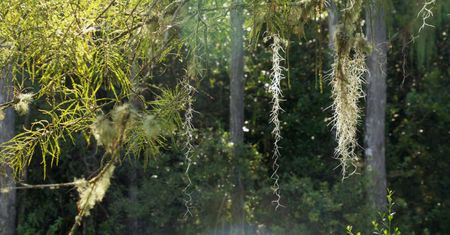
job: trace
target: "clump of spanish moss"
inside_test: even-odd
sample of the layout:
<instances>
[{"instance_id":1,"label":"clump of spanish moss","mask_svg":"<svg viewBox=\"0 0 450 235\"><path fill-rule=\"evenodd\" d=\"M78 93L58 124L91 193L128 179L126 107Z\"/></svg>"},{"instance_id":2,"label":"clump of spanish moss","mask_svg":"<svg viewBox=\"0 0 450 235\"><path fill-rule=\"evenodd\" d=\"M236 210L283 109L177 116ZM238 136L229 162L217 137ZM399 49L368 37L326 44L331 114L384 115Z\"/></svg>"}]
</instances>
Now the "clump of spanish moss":
<instances>
[{"instance_id":1,"label":"clump of spanish moss","mask_svg":"<svg viewBox=\"0 0 450 235\"><path fill-rule=\"evenodd\" d=\"M360 34L356 33L359 24L358 20L362 9L362 0L352 0L347 2L347 6L343 11L342 21L339 25L335 37L334 63L330 74L331 80L333 104L332 103L333 115L332 123L336 131L336 136L338 144L335 150L336 157L340 160L340 164L342 168L343 179L357 171L356 164L358 160L357 152L357 128L361 113L361 109L358 104L360 98L364 97L363 85L364 81L364 76L367 70L365 62L366 54L370 49L364 37ZM352 167L352 172L347 170Z\"/></svg>"},{"instance_id":2,"label":"clump of spanish moss","mask_svg":"<svg viewBox=\"0 0 450 235\"><path fill-rule=\"evenodd\" d=\"M133 111L128 104L124 104L116 107L111 111L110 115L101 115L97 116L96 120L91 126L91 130L93 135L99 146L103 146L109 152L118 146L113 146L118 143L119 138L126 138L127 126L130 125L131 116L133 115Z\"/></svg>"},{"instance_id":3,"label":"clump of spanish moss","mask_svg":"<svg viewBox=\"0 0 450 235\"><path fill-rule=\"evenodd\" d=\"M272 38L273 42L271 46L272 54L272 71L270 75L271 79L271 83L269 87L269 91L272 95L272 109L270 115L270 121L274 126L272 133L274 139L273 162L272 169L273 167L273 173L271 177L274 181L272 188L273 188L273 192L276 197L276 199L272 202L276 205L276 209L281 206L280 201L281 197L280 193L279 180L278 169L279 171L279 165L278 160L280 156L279 146L278 144L282 137L281 135L281 131L279 115L280 111L282 111L280 103L282 96L281 82L285 77L283 73L286 69L281 64L284 60L283 56L280 54L284 52L284 47L288 43L277 34L272 34L265 38L266 41Z\"/></svg>"},{"instance_id":4,"label":"clump of spanish moss","mask_svg":"<svg viewBox=\"0 0 450 235\"><path fill-rule=\"evenodd\" d=\"M100 116L97 116L96 120L92 126L91 124L91 130L94 137L97 142L97 145L102 146L106 146L110 145L113 141L115 134L115 132L112 126L112 121L103 115L98 115Z\"/></svg>"},{"instance_id":5,"label":"clump of spanish moss","mask_svg":"<svg viewBox=\"0 0 450 235\"><path fill-rule=\"evenodd\" d=\"M26 115L29 111L29 106L32 101L33 101L33 94L31 93L21 93L23 94L19 94L16 98L16 101L14 105L14 108L19 115Z\"/></svg>"},{"instance_id":6,"label":"clump of spanish moss","mask_svg":"<svg viewBox=\"0 0 450 235\"><path fill-rule=\"evenodd\" d=\"M94 207L96 203L101 202L104 196L110 185L110 183L115 167L114 165L109 165L104 172L101 173L98 178L94 178L88 181L84 179L78 179L74 181L75 185L80 197L77 202L77 206L80 213L77 217L77 222L81 221L81 217L90 215L90 210Z\"/></svg>"},{"instance_id":7,"label":"clump of spanish moss","mask_svg":"<svg viewBox=\"0 0 450 235\"><path fill-rule=\"evenodd\" d=\"M78 214L75 219L75 224L72 230L73 232L77 225L80 225L82 218L90 214L90 210L94 207L96 203L100 202L103 198L110 185L110 181L114 171L115 167L114 163L116 155L115 155L119 150L122 141L126 136L127 127L131 124L132 116L134 116L134 112L128 104L124 104L115 107L108 115L99 115L91 128L93 135L96 140L98 145L104 146L107 153L111 154L113 159L107 164L97 176L88 181L84 179L75 180L74 183L79 193L80 197L77 203L78 210Z\"/></svg>"},{"instance_id":8,"label":"clump of spanish moss","mask_svg":"<svg viewBox=\"0 0 450 235\"><path fill-rule=\"evenodd\" d=\"M355 164L358 160L356 153L357 145L357 126L360 119L361 109L358 105L358 102L360 98L364 97L364 92L362 88L364 82L363 77L366 72L365 61L365 54L361 51L357 50L352 58L346 58L342 66L338 67L336 63L333 65L333 69L331 75L333 77L332 82L333 113L333 123L336 130L336 134L338 145L335 150L336 155L339 159L341 163L343 176L347 177L347 170L349 166L355 166ZM349 174L350 175L356 171L354 171Z\"/></svg>"},{"instance_id":9,"label":"clump of spanish moss","mask_svg":"<svg viewBox=\"0 0 450 235\"><path fill-rule=\"evenodd\" d=\"M161 128L159 123L158 120L156 120L155 116L151 114L147 114L149 115L145 115L142 119L142 129L144 134L147 139L152 139L161 134Z\"/></svg>"},{"instance_id":10,"label":"clump of spanish moss","mask_svg":"<svg viewBox=\"0 0 450 235\"><path fill-rule=\"evenodd\" d=\"M1 107L0 109L0 121L4 120L6 116L5 112Z\"/></svg>"},{"instance_id":11,"label":"clump of spanish moss","mask_svg":"<svg viewBox=\"0 0 450 235\"><path fill-rule=\"evenodd\" d=\"M70 234L73 234L75 228L81 224L82 218L90 215L90 210L98 203L102 201L110 185L111 179L113 175L115 168L115 164L109 164L94 178L88 181L84 179L76 179L74 182L76 188L79 194L79 198L77 202L78 215L75 218L75 223L71 230Z\"/></svg>"}]
</instances>

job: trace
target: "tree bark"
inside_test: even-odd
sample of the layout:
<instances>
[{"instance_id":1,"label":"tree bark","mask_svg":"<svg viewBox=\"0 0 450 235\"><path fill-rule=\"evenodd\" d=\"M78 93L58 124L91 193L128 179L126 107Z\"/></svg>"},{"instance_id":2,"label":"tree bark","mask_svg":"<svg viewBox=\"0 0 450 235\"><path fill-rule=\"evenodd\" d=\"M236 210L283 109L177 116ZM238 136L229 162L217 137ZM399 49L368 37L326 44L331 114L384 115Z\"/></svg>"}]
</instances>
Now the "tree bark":
<instances>
[{"instance_id":1,"label":"tree bark","mask_svg":"<svg viewBox=\"0 0 450 235\"><path fill-rule=\"evenodd\" d=\"M133 90L136 92L130 95L130 101L131 107L139 111L145 110L145 105L142 101L141 98L144 92L143 85L138 76L139 71L140 67L139 63L135 60L130 59L130 63L132 66L130 72L130 79L132 83ZM128 199L131 205L136 206L138 203L138 194L139 190L137 182L138 180L139 164L137 164L137 160L134 160L130 158L128 175ZM131 234L139 234L140 228L140 222L136 216L128 214L127 222L128 230ZM139 156L133 156L137 159ZM134 50L132 54L135 54Z\"/></svg>"},{"instance_id":2,"label":"tree bark","mask_svg":"<svg viewBox=\"0 0 450 235\"><path fill-rule=\"evenodd\" d=\"M337 28L338 20L337 7L333 0L329 0L329 4L327 8L328 14L328 21L329 41L329 48L332 50L334 50L334 44L335 36Z\"/></svg>"},{"instance_id":3,"label":"tree bark","mask_svg":"<svg viewBox=\"0 0 450 235\"><path fill-rule=\"evenodd\" d=\"M2 170L6 168L6 172L0 173L0 188L10 188L5 192L0 192L0 234L11 235L15 235L15 229L16 209L15 205L16 199L16 190L11 188L15 187L15 183L12 174L12 170L6 166L0 166ZM15 119L13 110L9 108L3 112L5 112L5 116L4 120L0 120L0 143L6 142L13 137L15 124ZM11 69L7 68L2 74L3 75L0 79L0 103L4 103L12 98L12 92Z\"/></svg>"},{"instance_id":4,"label":"tree bark","mask_svg":"<svg viewBox=\"0 0 450 235\"><path fill-rule=\"evenodd\" d=\"M373 49L367 60L368 74L367 78L366 103L365 136L365 147L366 169L367 175L369 180L368 191L372 206L379 211L385 211L387 203L386 198L386 177L385 154L385 120L386 98L387 41L386 34L385 13L382 4L377 0L371 0L370 5L366 13L366 20L367 38Z\"/></svg>"},{"instance_id":5,"label":"tree bark","mask_svg":"<svg viewBox=\"0 0 450 235\"><path fill-rule=\"evenodd\" d=\"M136 162L131 162L130 160L130 171L128 174L128 198L131 205L134 206L138 205L138 193L139 189L137 183L138 179L138 175L137 171L139 170L138 165ZM128 214L127 223L128 221L128 227L130 234L139 234L139 220L137 219L135 215L132 215Z\"/></svg>"},{"instance_id":6,"label":"tree bark","mask_svg":"<svg viewBox=\"0 0 450 235\"><path fill-rule=\"evenodd\" d=\"M244 199L244 187L242 181L241 171L239 162L240 150L239 150L243 143L244 139L243 124L244 126L244 46L244 37L243 26L244 20L243 15L242 0L233 0L233 4L230 18L232 31L231 38L232 42L230 68L230 128L231 140L234 145L233 168L233 182L234 186L232 194L232 220L235 232L234 234L245 234L244 230L245 222Z\"/></svg>"}]
</instances>

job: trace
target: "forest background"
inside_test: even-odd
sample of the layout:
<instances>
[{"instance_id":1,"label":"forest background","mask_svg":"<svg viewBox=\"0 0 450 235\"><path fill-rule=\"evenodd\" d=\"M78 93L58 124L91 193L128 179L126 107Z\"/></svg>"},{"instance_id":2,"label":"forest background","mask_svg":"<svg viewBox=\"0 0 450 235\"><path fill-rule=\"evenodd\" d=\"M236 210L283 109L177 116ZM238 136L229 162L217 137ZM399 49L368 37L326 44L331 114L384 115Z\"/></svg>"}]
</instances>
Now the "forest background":
<instances>
[{"instance_id":1,"label":"forest background","mask_svg":"<svg viewBox=\"0 0 450 235\"><path fill-rule=\"evenodd\" d=\"M57 184L95 176L110 158L117 165L105 196L80 223L77 234L282 234L346 234L348 225L366 235L374 231L373 221L380 221L382 227L388 222L379 218L385 207L373 202L370 177L365 171L364 146L366 98L357 99L362 110L358 128L356 173L343 179L341 163L335 158L336 134L332 127L333 103L332 77L327 76L333 68L335 43L332 36L345 14L346 6L357 1L236 1L213 0L169 1L80 1L76 4L53 1L10 0L1 2L2 90L3 95L2 134L7 133L6 120L14 115L16 121L8 124L16 134L26 130L41 131L35 123L53 123L56 118L69 133L61 133L34 146L35 151L17 155L17 149L4 148L18 145L2 145L1 163L15 170L4 172L16 176L14 230L16 234L67 234L73 227L76 216L80 214L78 191L73 187L32 188L28 185ZM386 28L386 76L387 97L384 128L386 183L393 192L394 225L404 234L447 234L450 229L450 144L450 83L449 4L444 1L364 1L355 29L365 33L370 9L383 9ZM140 134L116 137L122 141L110 142L95 136L100 113L110 116L113 123L123 103L129 103L150 126L150 143L135 141ZM281 83L279 159L275 162L272 110L275 31L286 43L280 43L284 78ZM242 143L235 144L230 118L236 111L230 108L231 77L233 73L233 61L241 62L243 79L243 110ZM244 57L232 57L235 44L240 22ZM60 55L63 62L44 67L39 61L52 61ZM90 54L79 51L89 51L92 42L98 50ZM422 15L425 5L432 15ZM97 66L103 75L90 71ZM2 202L10 192L2 191ZM279 186L274 195L274 178ZM19 48L10 57L10 48ZM96 60L109 56L111 61ZM31 53L31 48L45 56ZM69 113L72 107L83 107ZM18 15L7 18L11 11ZM385 196L386 190L377 192Z\"/></svg>"}]
</instances>

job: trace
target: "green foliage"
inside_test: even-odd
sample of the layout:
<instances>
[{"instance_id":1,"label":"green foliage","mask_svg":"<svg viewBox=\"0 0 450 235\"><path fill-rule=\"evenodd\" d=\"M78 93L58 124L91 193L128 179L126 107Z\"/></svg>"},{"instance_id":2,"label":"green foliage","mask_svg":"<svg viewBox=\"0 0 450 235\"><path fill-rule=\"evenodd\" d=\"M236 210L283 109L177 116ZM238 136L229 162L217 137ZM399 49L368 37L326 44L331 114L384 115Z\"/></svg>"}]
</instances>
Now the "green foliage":
<instances>
[{"instance_id":1,"label":"green foliage","mask_svg":"<svg viewBox=\"0 0 450 235\"><path fill-rule=\"evenodd\" d=\"M101 139L97 138L99 145L104 145L106 150L111 149L112 140L117 137L117 120L113 120L115 113L108 114L112 107L121 105L135 95L134 85L148 79L144 68L156 58L147 54L153 52L148 47L160 47L162 32L151 25L156 24L162 26L164 21L168 25L165 19L167 12L172 7L166 7L163 1L156 5L151 1L87 1L70 2L64 1L23 1L1 2L0 40L6 43L1 52L6 59L1 61L0 67L11 66L15 86L20 90L32 90L34 103L45 104L45 108L37 110L45 117L32 123L9 142L2 143L0 161L15 169L16 175L21 175L26 166L30 164L35 152L40 149L43 167L47 168L47 162L51 161L51 166L58 164L61 151L60 143L69 140L73 140L75 134L81 133L87 140L92 133L88 130L97 131L96 136L102 135ZM135 116L157 115L159 124L166 130L174 130L173 123L179 121L176 113L183 105L168 106L168 102L177 102L178 96L166 90L149 102L144 100L144 104L151 106L153 114L139 113L131 107L129 111L136 126L131 121L129 132L137 133L132 127L136 130L142 129ZM150 138L142 133L135 140L142 143L130 142L130 151L139 156L144 141L153 150L163 141L156 138ZM34 107L30 106L31 100L20 98L28 94L18 94L12 103L19 114L24 114ZM141 71L132 71L137 63L141 67ZM154 31L137 33L153 27ZM151 18L156 16L164 18L160 19ZM155 11L162 15L153 15ZM141 45L145 40L146 46ZM165 56L160 53L156 56Z\"/></svg>"},{"instance_id":2,"label":"green foliage","mask_svg":"<svg viewBox=\"0 0 450 235\"><path fill-rule=\"evenodd\" d=\"M408 58L414 62L420 72L424 72L428 69L432 68L431 58L440 53L440 46L436 43L442 34L447 34L445 28L448 28L449 18L448 13L450 9L450 5L447 1L420 0L411 4L404 2L396 2L392 4L392 39L398 39L402 45L402 52L406 58ZM424 20L422 13L431 13L431 15ZM426 5L426 10L422 8Z\"/></svg>"},{"instance_id":3,"label":"green foliage","mask_svg":"<svg viewBox=\"0 0 450 235\"><path fill-rule=\"evenodd\" d=\"M324 13L325 0L313 1L309 0L303 1L277 0L265 2L254 0L250 0L248 4L250 7L248 8L252 17L249 24L252 28L250 38L255 46L262 38L269 35L264 35L267 33L278 34L283 38L289 38L292 34L300 38L305 36L305 24L313 20L319 21Z\"/></svg>"},{"instance_id":4,"label":"green foliage","mask_svg":"<svg viewBox=\"0 0 450 235\"><path fill-rule=\"evenodd\" d=\"M379 221L376 220L372 221L373 229L373 234L394 235L400 235L401 233L398 227L393 227L393 223L395 212L393 211L393 207L395 204L393 200L393 192L392 190L388 190L387 199L387 211L385 212L379 212L380 216ZM348 225L347 228L347 234L349 235L361 235L361 232L358 232L355 234L353 232L352 226Z\"/></svg>"},{"instance_id":5,"label":"green foliage","mask_svg":"<svg viewBox=\"0 0 450 235\"><path fill-rule=\"evenodd\" d=\"M172 143L156 157L149 158L148 167L144 169L141 165L145 159L140 159L124 162L117 170L110 189L101 206L94 208L80 230L91 231L87 234L120 234L126 232L136 223L138 234L205 234L227 232L230 227L231 218L230 214L233 170L236 165L242 168L246 187L246 200L245 209L249 226L249 233L258 227L263 227L277 234L312 234L324 231L337 234L348 223L365 225L357 216L364 203L363 184L359 182L359 178L351 178L343 184L337 179L337 185L305 177L292 177L283 183L281 189L284 194L286 209L282 208L276 211L267 209L272 198L271 185L267 173L269 167L265 163L264 156L256 151L255 146L244 146L242 150L243 158L237 163L232 157L232 147L229 143L228 134L221 131L203 131L194 135L196 145L191 172L193 184L193 199L194 205L192 217L185 219L181 218L185 211L182 199L182 190L185 186L183 179L184 174L183 143ZM31 234L44 234L53 226L56 230L54 234L63 234L72 223L72 218L76 213L74 203L75 198L66 195L75 195L74 190L47 190L45 194L36 194L32 191L20 192L21 198L26 203L22 206L30 211L21 214L21 231L27 231ZM53 180L66 169L71 169L72 174L67 174L66 178L77 172L85 172L88 163L93 171L100 160L88 149L84 150L82 142L77 144L78 148L71 147L69 152L65 152L60 167L51 169L47 177ZM58 219L59 211L66 211L72 215ZM40 181L40 170L29 176ZM44 201L49 208L37 206ZM79 155L86 156L83 161L79 161ZM35 164L36 170L41 168Z\"/></svg>"},{"instance_id":6,"label":"green foliage","mask_svg":"<svg viewBox=\"0 0 450 235\"><path fill-rule=\"evenodd\" d=\"M272 230L274 234L284 234L288 235L301 234L316 234L320 233L333 234L340 234L346 223L350 222L358 224L358 227L363 227L368 225L368 221L360 218L361 213L364 209L365 205L363 192L364 188L362 182L358 179L351 178L343 184L331 184L327 182L322 182L306 177L303 178L291 177L288 182L284 181L281 189L285 203L287 209L280 211L265 210L263 209L257 210L257 217L260 223L268 225Z\"/></svg>"},{"instance_id":7,"label":"green foliage","mask_svg":"<svg viewBox=\"0 0 450 235\"><path fill-rule=\"evenodd\" d=\"M183 99L187 95L180 91L174 91L163 89L156 99L148 104L152 107L151 111L139 113L135 113L130 123L128 123L129 127L126 129L124 145L125 153L125 157L134 157L145 156L145 162L148 162L148 158L153 155L157 154L160 147L165 145L166 137L173 135L178 127L181 126L181 119L179 111L183 109L184 103Z\"/></svg>"},{"instance_id":8,"label":"green foliage","mask_svg":"<svg viewBox=\"0 0 450 235\"><path fill-rule=\"evenodd\" d=\"M30 164L32 158L37 150L41 149L42 163L46 169L47 161L46 156L51 156L51 165L58 164L59 158L61 152L60 143L68 138L73 140L73 134L79 132L84 133L87 127L92 123L93 115L92 111L86 108L83 104L83 100L74 99L64 101L49 111L42 110L41 112L47 116L49 120L45 119L31 123L30 128L26 128L24 132L20 133L7 142L3 143L0 152L1 158L1 162L5 163L10 166L19 174L23 173L24 167Z\"/></svg>"},{"instance_id":9,"label":"green foliage","mask_svg":"<svg viewBox=\"0 0 450 235\"><path fill-rule=\"evenodd\" d=\"M319 68L316 58L328 58L329 47L322 37L326 37L324 12L320 1L245 1L244 8L248 15L246 28L256 49L247 51L246 74L246 142L241 159L233 159L228 134L221 130L227 128L229 29L227 14L232 6L223 0L168 1L51 1L13 0L0 2L0 62L2 66L12 65L16 94L11 103L0 108L20 106L20 94L34 94L27 113L19 120L20 135L1 146L0 161L15 167L17 173L24 173L28 183L41 183L44 174L48 183L72 181L74 176L93 176L108 159L102 155L111 148L124 115L130 115L117 169L109 190L100 206L95 207L80 229L86 234L122 234L134 231L139 234L226 234L231 228L231 202L233 168L240 167L245 186L245 209L248 234L343 234L348 223L364 234L372 233L371 221L376 213L366 205L366 184L362 176L354 176L341 183L336 161L332 158L335 141L329 130L331 87L325 86L322 91L314 78ZM449 181L444 177L449 169L447 136L449 123L448 38L444 33L449 22L441 13L435 29L425 28L417 40L427 39L420 44L422 61L416 60L415 53L410 58L401 54L402 41L393 36L388 66L389 92L387 158L388 185L396 190L398 209L395 218L404 234L444 234L448 230ZM18 234L65 234L71 227L76 213L77 190L53 190L19 191ZM289 77L280 83L284 97L282 114L280 118L281 142L280 177L283 207L276 211L270 206L273 196L270 187L272 145L269 126L270 94L266 86L269 82L270 58L268 46L261 41L264 31L278 32L289 41ZM194 107L198 110L193 121L198 130L193 134L194 149L191 169L193 206L192 217L182 218L185 211L182 192L185 187L184 143L180 143L180 110L184 110L187 94L183 88L176 88L177 79L187 74L191 80L200 76L204 78L193 82L197 91ZM412 29L408 23L417 16L416 5L403 2L393 2L393 25L409 40ZM359 25L346 24L343 28L352 29L351 40L341 41L340 49L353 57L353 46L367 52L367 46L357 34ZM383 233L394 216L388 213L376 224L379 233ZM434 67L425 73L415 65L427 62ZM102 129L95 143L91 127ZM346 11L349 20L357 21L354 11ZM447 3L440 1L438 10L444 12ZM340 13L346 1L337 1ZM405 78L401 67L404 59L407 73ZM428 50L433 44L442 50Z\"/></svg>"}]
</instances>

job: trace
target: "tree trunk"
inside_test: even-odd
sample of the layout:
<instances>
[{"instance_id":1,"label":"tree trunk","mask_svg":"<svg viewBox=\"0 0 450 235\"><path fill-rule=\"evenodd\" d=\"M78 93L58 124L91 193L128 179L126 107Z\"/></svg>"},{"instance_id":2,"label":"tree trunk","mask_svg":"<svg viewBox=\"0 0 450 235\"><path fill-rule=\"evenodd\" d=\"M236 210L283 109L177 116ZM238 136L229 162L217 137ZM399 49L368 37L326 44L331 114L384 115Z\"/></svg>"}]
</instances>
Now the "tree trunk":
<instances>
[{"instance_id":1,"label":"tree trunk","mask_svg":"<svg viewBox=\"0 0 450 235\"><path fill-rule=\"evenodd\" d=\"M139 191L137 183L138 179L138 175L137 170L138 172L139 168L138 164L130 159L130 165L129 167L130 171L128 174L128 198L131 206L137 206L139 202L138 201L138 191ZM139 222L136 216L137 215L128 214L128 227L130 234L139 234Z\"/></svg>"},{"instance_id":2,"label":"tree trunk","mask_svg":"<svg viewBox=\"0 0 450 235\"><path fill-rule=\"evenodd\" d=\"M130 103L133 108L139 111L145 110L145 105L142 101L141 98L144 92L143 85L139 78L138 74L140 69L139 63L135 60L130 59L130 63L132 66L130 72L130 78L134 92L130 97ZM131 206L138 206L138 194L139 190L137 182L138 182L138 173L140 169L137 161L130 158L128 168L129 166L128 177L128 198ZM134 215L128 214L127 222L128 232L131 234L139 234L140 226L138 218ZM133 156L137 159L138 159L138 156ZM135 54L134 50L132 54Z\"/></svg>"},{"instance_id":3,"label":"tree trunk","mask_svg":"<svg viewBox=\"0 0 450 235\"><path fill-rule=\"evenodd\" d=\"M12 174L12 170L6 166L6 174L0 172L0 188L9 188L9 190L0 193L0 234L11 235L15 235L15 228L16 210L15 205L16 197L16 193L15 189L10 189L15 186L14 180ZM5 112L5 116L4 120L0 120L0 143L7 141L13 137L15 122L13 110L9 107ZM12 98L11 69L9 68L3 72L4 77L3 75L0 79L0 103L4 103ZM4 166L0 166L1 169Z\"/></svg>"},{"instance_id":4,"label":"tree trunk","mask_svg":"<svg viewBox=\"0 0 450 235\"><path fill-rule=\"evenodd\" d=\"M386 36L386 29L383 5L376 0L371 0L371 4L368 8L366 16L366 20L367 38L373 49L367 61L368 70L367 83L367 87L365 131L365 147L366 169L369 182L368 189L369 197L373 206L379 211L385 211L387 203L386 200L386 178L385 155L385 120L386 98L387 41Z\"/></svg>"},{"instance_id":5,"label":"tree trunk","mask_svg":"<svg viewBox=\"0 0 450 235\"><path fill-rule=\"evenodd\" d=\"M239 150L243 143L244 137L243 129L244 121L244 46L243 48L244 39L243 24L244 20L243 15L242 0L233 0L233 4L230 17L232 30L231 41L232 39L230 75L230 128L231 140L234 144L233 169L233 182L234 186L232 194L232 220L235 232L235 234L244 234L244 223L245 219L244 204L244 187L242 183L241 171L239 162L240 152Z\"/></svg>"},{"instance_id":6,"label":"tree trunk","mask_svg":"<svg viewBox=\"0 0 450 235\"><path fill-rule=\"evenodd\" d=\"M334 41L337 28L338 20L337 8L336 5L333 0L329 0L329 4L327 8L328 14L328 21L329 41L329 48L332 50L334 50Z\"/></svg>"}]
</instances>

